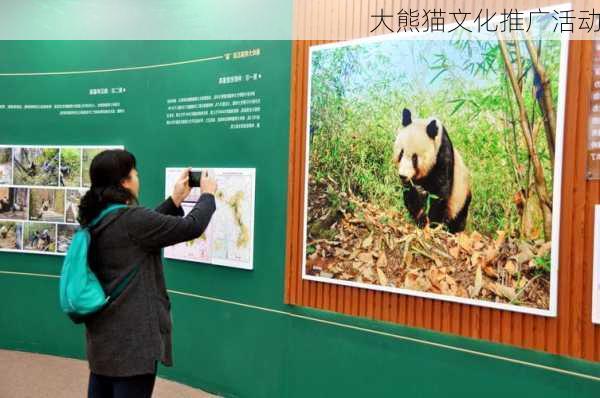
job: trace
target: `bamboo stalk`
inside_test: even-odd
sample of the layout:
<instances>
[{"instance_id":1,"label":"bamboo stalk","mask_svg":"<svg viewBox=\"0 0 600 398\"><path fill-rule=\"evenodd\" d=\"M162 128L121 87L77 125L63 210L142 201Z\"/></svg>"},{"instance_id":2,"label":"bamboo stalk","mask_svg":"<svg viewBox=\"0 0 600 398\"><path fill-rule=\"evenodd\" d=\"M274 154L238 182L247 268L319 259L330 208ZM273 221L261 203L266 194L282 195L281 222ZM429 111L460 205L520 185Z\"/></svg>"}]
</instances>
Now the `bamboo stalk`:
<instances>
[{"instance_id":1,"label":"bamboo stalk","mask_svg":"<svg viewBox=\"0 0 600 398\"><path fill-rule=\"evenodd\" d=\"M552 211L546 184L543 168L534 144L532 137L532 132L527 119L527 114L524 99L511 64L505 41L501 32L497 32L498 40L506 71L508 75L519 110L519 120L523 137L524 137L534 170L534 178L535 186L543 216L544 224L544 233L547 240L551 238L551 233Z\"/></svg>"},{"instance_id":2,"label":"bamboo stalk","mask_svg":"<svg viewBox=\"0 0 600 398\"><path fill-rule=\"evenodd\" d=\"M525 39L525 43L529 52L533 66L540 79L542 90L542 99L537 99L543 114L544 125L546 133L547 142L550 154L552 165L554 168L554 159L556 135L556 116L553 103L551 85L546 71L540 60L539 53L533 44L532 40L528 32L523 32Z\"/></svg>"}]
</instances>

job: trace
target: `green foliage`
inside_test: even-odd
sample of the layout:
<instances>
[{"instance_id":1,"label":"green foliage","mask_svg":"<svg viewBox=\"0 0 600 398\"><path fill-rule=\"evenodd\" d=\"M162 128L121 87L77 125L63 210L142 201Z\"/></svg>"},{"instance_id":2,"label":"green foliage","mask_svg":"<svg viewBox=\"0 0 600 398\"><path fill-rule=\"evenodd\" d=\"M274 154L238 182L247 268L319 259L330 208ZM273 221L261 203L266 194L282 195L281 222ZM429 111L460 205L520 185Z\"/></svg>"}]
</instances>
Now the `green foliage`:
<instances>
[{"instance_id":1,"label":"green foliage","mask_svg":"<svg viewBox=\"0 0 600 398\"><path fill-rule=\"evenodd\" d=\"M551 261L550 254L547 255L542 257L536 257L535 260L536 266L538 270L539 271L543 273L549 274L551 271Z\"/></svg>"},{"instance_id":2,"label":"green foliage","mask_svg":"<svg viewBox=\"0 0 600 398\"><path fill-rule=\"evenodd\" d=\"M61 181L64 186L72 186L80 187L81 161L81 153L80 149L76 148L63 148L61 151L61 170L63 170L62 175L62 181Z\"/></svg>"},{"instance_id":3,"label":"green foliage","mask_svg":"<svg viewBox=\"0 0 600 398\"><path fill-rule=\"evenodd\" d=\"M322 134L315 135L313 142L314 147L322 150L314 151L311 161L311 173L319 182L327 176L334 179L344 191L353 193L367 199L383 200L387 205L395 205L401 194L401 187L395 184L391 162L392 156L390 142L393 138L389 133L381 129L377 129L370 134L352 135L334 133L330 135ZM333 193L329 192L329 199L335 203L340 202Z\"/></svg>"},{"instance_id":4,"label":"green foliage","mask_svg":"<svg viewBox=\"0 0 600 398\"><path fill-rule=\"evenodd\" d=\"M11 162L12 158L12 152L11 148L0 148L0 164L9 163Z\"/></svg>"},{"instance_id":5,"label":"green foliage","mask_svg":"<svg viewBox=\"0 0 600 398\"><path fill-rule=\"evenodd\" d=\"M59 158L59 150L56 148L16 148L15 163L19 163L20 167L16 164L14 170L14 180L15 184L23 185L44 186L58 186Z\"/></svg>"},{"instance_id":6,"label":"green foliage","mask_svg":"<svg viewBox=\"0 0 600 398\"><path fill-rule=\"evenodd\" d=\"M98 154L104 150L103 148L84 148L82 155L83 159L82 160L82 184L85 188L91 186L91 182L90 178L89 171L93 158Z\"/></svg>"},{"instance_id":7,"label":"green foliage","mask_svg":"<svg viewBox=\"0 0 600 398\"><path fill-rule=\"evenodd\" d=\"M322 50L313 53L311 88L311 111L310 174L318 183L333 179L340 189L382 206L403 209L402 187L395 173L392 161L393 141L401 120L401 112L404 107L411 109L416 117L438 117L445 126L456 150L460 152L471 172L473 197L467 228L489 234L502 229L512 232L519 228L519 215L513 201L513 195L522 188L524 177L531 176L532 170L519 125L513 123L518 117L514 96L509 86L497 41L456 40L452 42L415 41L360 45ZM556 107L558 92L558 77L560 41L549 41L542 44L542 61L550 77ZM538 121L541 116L533 95L533 74L526 48L523 42L520 48L526 106ZM544 167L549 191L552 192L553 171L543 126L534 140ZM514 46L509 50L515 55Z\"/></svg>"}]
</instances>

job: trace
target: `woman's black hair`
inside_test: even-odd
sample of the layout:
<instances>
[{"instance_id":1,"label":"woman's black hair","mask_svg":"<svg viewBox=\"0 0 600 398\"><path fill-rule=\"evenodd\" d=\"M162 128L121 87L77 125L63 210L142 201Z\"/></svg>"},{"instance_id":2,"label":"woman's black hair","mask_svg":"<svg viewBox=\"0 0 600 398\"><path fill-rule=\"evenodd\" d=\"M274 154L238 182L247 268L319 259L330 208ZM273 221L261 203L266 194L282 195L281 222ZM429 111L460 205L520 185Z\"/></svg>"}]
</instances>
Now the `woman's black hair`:
<instances>
[{"instance_id":1,"label":"woman's black hair","mask_svg":"<svg viewBox=\"0 0 600 398\"><path fill-rule=\"evenodd\" d=\"M82 198L79 207L79 211L78 220L81 225L85 226L92 222L109 204L117 203L122 204L137 203L137 199L133 193L120 184L129 177L131 171L136 168L136 160L133 154L125 150L114 149L112 150L106 150L96 155L92 161L89 172L91 183L91 187Z\"/></svg>"}]
</instances>

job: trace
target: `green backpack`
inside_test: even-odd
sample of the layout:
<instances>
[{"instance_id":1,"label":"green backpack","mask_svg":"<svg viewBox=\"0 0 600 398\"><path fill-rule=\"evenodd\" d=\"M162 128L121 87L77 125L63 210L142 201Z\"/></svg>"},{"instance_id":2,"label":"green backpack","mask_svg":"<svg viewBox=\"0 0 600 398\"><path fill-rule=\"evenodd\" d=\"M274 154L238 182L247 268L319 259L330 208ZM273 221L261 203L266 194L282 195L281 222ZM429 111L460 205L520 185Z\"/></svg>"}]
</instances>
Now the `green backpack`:
<instances>
[{"instance_id":1,"label":"green backpack","mask_svg":"<svg viewBox=\"0 0 600 398\"><path fill-rule=\"evenodd\" d=\"M116 210L127 207L126 205L112 204L105 209L85 228L81 228L75 233L64 260L60 277L59 293L61 309L76 323L84 322L89 316L96 313L108 305L118 297L138 271L138 266L125 276L110 293L106 295L99 281L88 265L88 251L91 238L89 229L97 224L108 214Z\"/></svg>"}]
</instances>

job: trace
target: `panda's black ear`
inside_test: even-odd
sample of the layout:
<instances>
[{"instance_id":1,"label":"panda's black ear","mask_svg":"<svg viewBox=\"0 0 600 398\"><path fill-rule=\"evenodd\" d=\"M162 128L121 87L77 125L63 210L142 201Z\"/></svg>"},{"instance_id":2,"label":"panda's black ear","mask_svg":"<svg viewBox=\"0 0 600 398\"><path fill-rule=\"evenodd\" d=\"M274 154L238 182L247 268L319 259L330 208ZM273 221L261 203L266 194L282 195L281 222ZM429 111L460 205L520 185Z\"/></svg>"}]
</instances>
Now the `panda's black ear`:
<instances>
[{"instance_id":1,"label":"panda's black ear","mask_svg":"<svg viewBox=\"0 0 600 398\"><path fill-rule=\"evenodd\" d=\"M402 118L402 124L404 128L412 123L411 112L406 108L403 109Z\"/></svg>"},{"instance_id":2,"label":"panda's black ear","mask_svg":"<svg viewBox=\"0 0 600 398\"><path fill-rule=\"evenodd\" d=\"M439 130L437 120L434 119L427 125L426 130L427 134L431 139L435 139L435 138L439 132Z\"/></svg>"}]
</instances>

